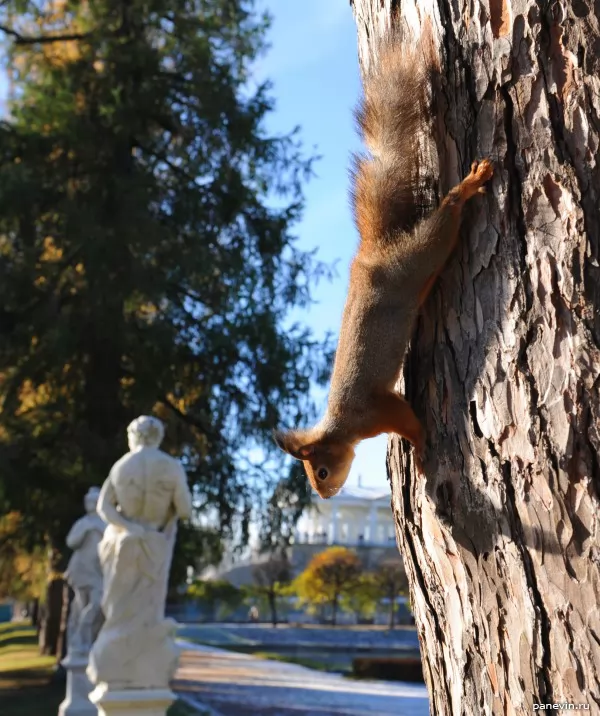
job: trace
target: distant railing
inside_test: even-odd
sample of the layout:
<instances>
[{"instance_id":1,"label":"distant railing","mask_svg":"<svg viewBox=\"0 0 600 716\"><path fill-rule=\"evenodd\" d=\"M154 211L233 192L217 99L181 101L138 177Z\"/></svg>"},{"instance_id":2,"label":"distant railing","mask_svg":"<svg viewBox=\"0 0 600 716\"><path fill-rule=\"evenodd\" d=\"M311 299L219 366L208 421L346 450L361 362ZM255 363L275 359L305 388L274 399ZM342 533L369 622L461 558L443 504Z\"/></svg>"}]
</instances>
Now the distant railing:
<instances>
[{"instance_id":1,"label":"distant railing","mask_svg":"<svg viewBox=\"0 0 600 716\"><path fill-rule=\"evenodd\" d=\"M298 533L295 536L294 544L299 545L305 544L308 545L340 545L352 547L380 547L395 546L396 542L395 536L391 536L386 539L370 539L360 535L356 538L347 538L336 536L335 540L331 539L327 533L323 532L314 534Z\"/></svg>"}]
</instances>

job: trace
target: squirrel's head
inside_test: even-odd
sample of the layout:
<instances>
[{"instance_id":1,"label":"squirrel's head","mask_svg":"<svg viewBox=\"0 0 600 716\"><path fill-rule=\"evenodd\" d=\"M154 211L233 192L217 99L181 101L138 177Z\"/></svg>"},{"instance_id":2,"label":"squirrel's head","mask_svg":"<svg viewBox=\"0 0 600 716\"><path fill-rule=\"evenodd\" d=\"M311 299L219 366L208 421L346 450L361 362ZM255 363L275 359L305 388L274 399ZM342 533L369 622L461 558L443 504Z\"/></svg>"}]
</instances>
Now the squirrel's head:
<instances>
[{"instance_id":1,"label":"squirrel's head","mask_svg":"<svg viewBox=\"0 0 600 716\"><path fill-rule=\"evenodd\" d=\"M319 440L311 440L310 431L291 431L285 432L275 431L274 436L275 442L281 449L297 459L302 461L309 481L321 498L327 499L337 494L346 481L355 455L353 446L348 444Z\"/></svg>"}]
</instances>

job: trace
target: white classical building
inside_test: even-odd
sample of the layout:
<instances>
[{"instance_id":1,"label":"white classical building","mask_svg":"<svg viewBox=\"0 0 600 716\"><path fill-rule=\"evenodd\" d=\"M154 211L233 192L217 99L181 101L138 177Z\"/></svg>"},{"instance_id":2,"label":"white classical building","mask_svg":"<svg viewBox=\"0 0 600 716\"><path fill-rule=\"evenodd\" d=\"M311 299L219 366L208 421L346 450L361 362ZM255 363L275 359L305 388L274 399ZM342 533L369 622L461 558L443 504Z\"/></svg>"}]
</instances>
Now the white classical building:
<instances>
[{"instance_id":1,"label":"white classical building","mask_svg":"<svg viewBox=\"0 0 600 716\"><path fill-rule=\"evenodd\" d=\"M395 530L390 502L390 489L372 488L357 486L345 486L334 498L328 500L314 499L311 505L303 514L298 522L295 537L295 544L335 544L349 546L389 546L395 544Z\"/></svg>"},{"instance_id":2,"label":"white classical building","mask_svg":"<svg viewBox=\"0 0 600 716\"><path fill-rule=\"evenodd\" d=\"M367 569L373 569L381 560L398 557L393 516L390 503L391 496L389 488L374 488L362 487L359 482L358 486L345 486L333 499L322 500L315 494L311 505L305 509L297 524L293 542L287 552L295 575L303 570L314 555L333 545L350 547L354 549ZM253 567L266 558L260 554L258 543L251 541L249 547L241 554L227 549L219 566L206 568L202 574L202 579L226 579L237 586L253 582Z\"/></svg>"}]
</instances>

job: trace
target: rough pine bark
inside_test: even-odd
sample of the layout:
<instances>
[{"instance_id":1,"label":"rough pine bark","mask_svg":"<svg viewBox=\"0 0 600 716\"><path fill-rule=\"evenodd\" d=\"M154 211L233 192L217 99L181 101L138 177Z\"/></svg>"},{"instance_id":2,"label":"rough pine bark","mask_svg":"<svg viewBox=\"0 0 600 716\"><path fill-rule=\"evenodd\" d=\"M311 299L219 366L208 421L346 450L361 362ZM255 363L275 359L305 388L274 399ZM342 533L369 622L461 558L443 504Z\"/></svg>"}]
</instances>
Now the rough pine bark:
<instances>
[{"instance_id":1,"label":"rough pine bark","mask_svg":"<svg viewBox=\"0 0 600 716\"><path fill-rule=\"evenodd\" d=\"M353 0L361 67L369 63L373 42L397 12L416 36L428 17L433 25L444 74L438 105L436 140L441 194L467 174L471 161L488 155L496 161L496 172L487 196L473 199L464 218L461 244L420 316L406 364L403 386L429 433L424 477L416 472L410 447L395 438L389 442L388 464L399 545L407 569L433 715L532 714L534 703L586 704L590 713L600 713L600 515L598 504L600 485L600 164L600 5L598 0L576 0L564 3L523 0Z\"/></svg>"}]
</instances>

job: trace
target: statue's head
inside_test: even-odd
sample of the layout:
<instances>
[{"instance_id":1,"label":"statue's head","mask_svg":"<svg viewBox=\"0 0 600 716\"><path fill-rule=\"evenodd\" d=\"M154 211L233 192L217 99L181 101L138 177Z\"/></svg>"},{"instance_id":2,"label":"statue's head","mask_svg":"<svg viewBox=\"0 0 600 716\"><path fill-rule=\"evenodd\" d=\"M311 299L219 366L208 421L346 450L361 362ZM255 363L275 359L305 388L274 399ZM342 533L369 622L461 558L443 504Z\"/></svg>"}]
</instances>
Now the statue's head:
<instances>
[{"instance_id":1,"label":"statue's head","mask_svg":"<svg viewBox=\"0 0 600 716\"><path fill-rule=\"evenodd\" d=\"M163 439L164 433L164 428L162 422L156 418L149 416L141 416L131 422L127 429L129 449L133 451L142 447L158 447Z\"/></svg>"},{"instance_id":2,"label":"statue's head","mask_svg":"<svg viewBox=\"0 0 600 716\"><path fill-rule=\"evenodd\" d=\"M84 498L84 504L86 512L90 514L96 511L97 504L100 491L99 487L91 487L86 494Z\"/></svg>"}]
</instances>

